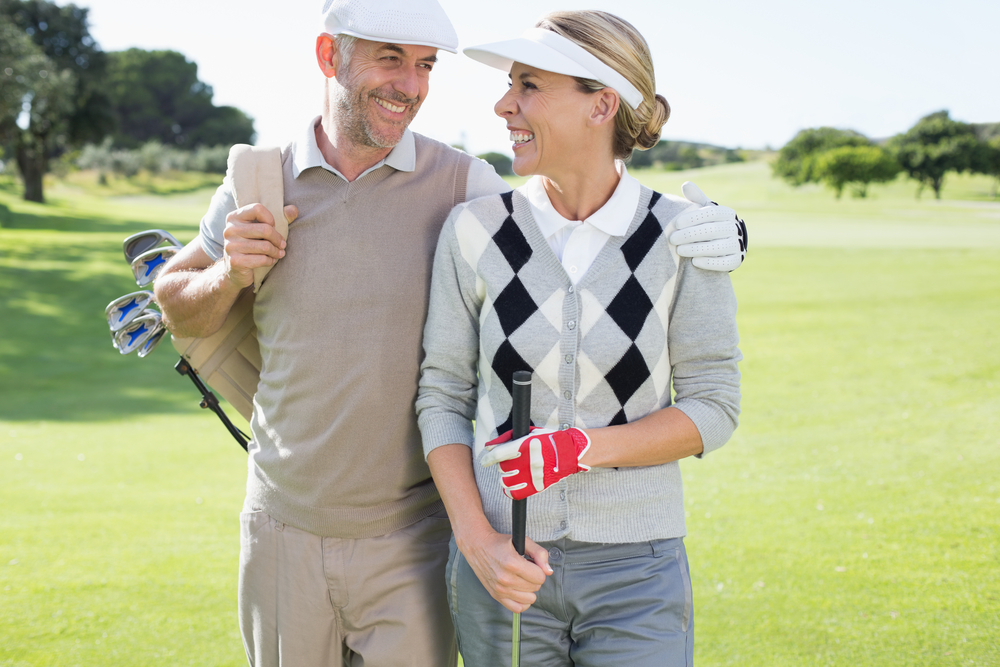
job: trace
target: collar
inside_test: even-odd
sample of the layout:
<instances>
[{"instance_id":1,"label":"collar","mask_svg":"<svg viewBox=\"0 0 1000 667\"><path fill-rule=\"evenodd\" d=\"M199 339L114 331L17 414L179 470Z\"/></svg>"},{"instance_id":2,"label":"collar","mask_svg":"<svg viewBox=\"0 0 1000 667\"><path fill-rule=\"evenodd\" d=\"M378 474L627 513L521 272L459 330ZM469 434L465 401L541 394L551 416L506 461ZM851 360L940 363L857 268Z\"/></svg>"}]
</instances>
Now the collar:
<instances>
[{"instance_id":1,"label":"collar","mask_svg":"<svg viewBox=\"0 0 1000 667\"><path fill-rule=\"evenodd\" d=\"M629 175L623 162L616 160L616 166L620 174L620 180L610 199L595 213L583 221L590 224L610 236L624 236L631 224L638 206L641 192L641 184L635 178ZM544 237L548 238L566 226L575 222L566 219L554 209L542 184L542 177L535 175L519 189L532 206L532 212Z\"/></svg>"},{"instance_id":2,"label":"collar","mask_svg":"<svg viewBox=\"0 0 1000 667\"><path fill-rule=\"evenodd\" d=\"M340 172L327 163L319 149L315 135L315 128L322 118L318 116L309 122L308 126L293 144L292 148L293 168L293 177L298 178L301 173L307 169L317 167L322 168L344 179ZM400 141L385 158L363 172L358 178L382 166L387 165L398 171L411 172L415 170L416 157L414 136L407 127Z\"/></svg>"}]
</instances>

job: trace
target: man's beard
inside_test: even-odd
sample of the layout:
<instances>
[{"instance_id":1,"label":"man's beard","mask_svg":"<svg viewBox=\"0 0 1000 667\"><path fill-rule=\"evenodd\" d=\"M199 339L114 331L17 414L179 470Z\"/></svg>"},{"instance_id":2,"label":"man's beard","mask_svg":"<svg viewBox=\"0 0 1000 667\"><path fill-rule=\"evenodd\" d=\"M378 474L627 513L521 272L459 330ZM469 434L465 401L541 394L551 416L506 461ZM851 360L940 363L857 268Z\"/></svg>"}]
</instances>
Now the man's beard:
<instances>
[{"instance_id":1,"label":"man's beard","mask_svg":"<svg viewBox=\"0 0 1000 667\"><path fill-rule=\"evenodd\" d=\"M367 91L353 86L353 81L347 80L344 85L337 86L334 94L338 120L343 121L341 128L355 145L382 149L395 147L401 139L405 130L416 115L420 102L419 98L408 98L395 91ZM397 124L372 118L372 114L378 112L371 109L371 98L376 96L390 102L408 106L408 112L404 122Z\"/></svg>"}]
</instances>

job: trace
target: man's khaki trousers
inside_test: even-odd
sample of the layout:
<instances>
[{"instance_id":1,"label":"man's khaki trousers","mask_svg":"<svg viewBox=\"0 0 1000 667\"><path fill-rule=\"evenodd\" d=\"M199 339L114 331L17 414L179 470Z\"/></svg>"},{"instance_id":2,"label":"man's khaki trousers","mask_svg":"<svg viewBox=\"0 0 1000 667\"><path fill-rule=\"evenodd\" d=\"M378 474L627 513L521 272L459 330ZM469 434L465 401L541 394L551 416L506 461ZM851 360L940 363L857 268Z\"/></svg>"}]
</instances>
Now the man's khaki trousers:
<instances>
[{"instance_id":1,"label":"man's khaki trousers","mask_svg":"<svg viewBox=\"0 0 1000 667\"><path fill-rule=\"evenodd\" d=\"M454 632L448 608L444 574L451 528L443 510L409 527L382 537L359 539L320 537L277 521L258 509L247 505L241 515L241 547L239 589L239 611L241 630L249 664L254 667L455 667L457 660Z\"/></svg>"}]
</instances>

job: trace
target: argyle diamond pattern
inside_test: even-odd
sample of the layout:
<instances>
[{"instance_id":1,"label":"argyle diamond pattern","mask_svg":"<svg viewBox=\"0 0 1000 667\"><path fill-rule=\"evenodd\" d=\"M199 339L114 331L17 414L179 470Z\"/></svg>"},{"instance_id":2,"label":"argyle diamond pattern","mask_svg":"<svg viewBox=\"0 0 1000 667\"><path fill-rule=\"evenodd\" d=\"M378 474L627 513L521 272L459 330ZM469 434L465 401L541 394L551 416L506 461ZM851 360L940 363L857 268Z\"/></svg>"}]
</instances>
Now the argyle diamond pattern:
<instances>
[{"instance_id":1,"label":"argyle diamond pattern","mask_svg":"<svg viewBox=\"0 0 1000 667\"><path fill-rule=\"evenodd\" d=\"M620 425L645 414L658 398L650 380L657 359L645 358L640 348L651 349L646 345L636 345L642 335L642 343L653 342L653 349L666 344L666 334L655 315L655 303L659 296L658 290L662 289L663 278L648 280L664 268L660 260L665 254L662 248L655 252L658 243L662 243L663 227L652 211L660 196L654 192L649 203L647 213L638 226L621 245L620 251L631 272L608 302L601 299L606 305L602 316L591 330L598 339L608 340L614 338L608 329L608 320L632 342L617 360L602 358L599 351L589 350L589 358L597 363L596 368L607 368L602 379L586 402L595 408L602 404L604 414L608 414L608 404L616 402L620 407L606 425ZM629 407L634 400L635 408L631 417ZM584 340L584 349L590 348Z\"/></svg>"},{"instance_id":2,"label":"argyle diamond pattern","mask_svg":"<svg viewBox=\"0 0 1000 667\"><path fill-rule=\"evenodd\" d=\"M663 292L677 268L666 243L661 220L652 211L661 197L654 193L624 238L612 238L573 292L564 272L553 272L552 257L531 244L525 222L516 218L514 193L501 194L502 205L478 263L492 274L481 324L483 352L488 364L479 368L490 376L487 385L492 411L480 415L479 427L501 434L511 427L510 396L513 372L528 369L535 375L532 408L535 423L551 427L576 414L576 426L589 427L623 424L643 416L662 404L662 382L654 383L653 373L666 348L666 313L671 299ZM567 398L574 403L567 413Z\"/></svg>"},{"instance_id":3,"label":"argyle diamond pattern","mask_svg":"<svg viewBox=\"0 0 1000 667\"><path fill-rule=\"evenodd\" d=\"M508 215L493 236L492 240L513 272L512 278L494 299L493 308L505 337L492 357L491 366L496 376L506 389L509 397L512 390L512 380L514 372L522 370L533 371L533 367L518 352L509 338L540 309L517 274L531 259L533 252L532 248L514 219L513 191L500 195ZM508 403L507 417L497 428L497 433L502 433L511 428L511 415Z\"/></svg>"}]
</instances>

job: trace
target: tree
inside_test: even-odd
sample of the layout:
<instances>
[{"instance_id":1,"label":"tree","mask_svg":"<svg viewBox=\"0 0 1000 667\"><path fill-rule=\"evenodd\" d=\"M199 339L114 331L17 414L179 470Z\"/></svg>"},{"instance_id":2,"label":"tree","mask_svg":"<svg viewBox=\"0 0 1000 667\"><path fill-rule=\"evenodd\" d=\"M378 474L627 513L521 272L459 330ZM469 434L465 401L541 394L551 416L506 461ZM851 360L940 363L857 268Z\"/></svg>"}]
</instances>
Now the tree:
<instances>
[{"instance_id":1,"label":"tree","mask_svg":"<svg viewBox=\"0 0 1000 667\"><path fill-rule=\"evenodd\" d=\"M918 198L924 186L930 186L934 191L936 199L940 199L940 194L946 173L950 171L960 172L974 169L980 143L972 127L965 123L951 119L945 110L930 114L919 120L909 131L893 138L889 145L896 159L909 176L919 182Z\"/></svg>"},{"instance_id":2,"label":"tree","mask_svg":"<svg viewBox=\"0 0 1000 667\"><path fill-rule=\"evenodd\" d=\"M839 200L845 186L852 184L855 196L866 197L869 184L875 182L887 182L893 180L902 169L889 153L877 146L843 146L823 152L816 157L814 168L818 177L835 191Z\"/></svg>"},{"instance_id":3,"label":"tree","mask_svg":"<svg viewBox=\"0 0 1000 667\"><path fill-rule=\"evenodd\" d=\"M16 162L24 183L24 200L43 202L43 177L47 170L48 159L53 153L67 144L70 125L69 120L74 110L73 93L76 82L75 75L68 69L61 70L23 33L9 23L0 23L0 95L0 143L12 147Z\"/></svg>"},{"instance_id":4,"label":"tree","mask_svg":"<svg viewBox=\"0 0 1000 667\"><path fill-rule=\"evenodd\" d=\"M230 145L236 143L251 143L254 133L252 119L234 107L217 107L212 104L213 89L197 78L197 65L175 51L150 51L134 48L108 54L108 90L117 125L114 137L116 145L133 148L153 140L169 145L186 148L202 145Z\"/></svg>"},{"instance_id":5,"label":"tree","mask_svg":"<svg viewBox=\"0 0 1000 667\"><path fill-rule=\"evenodd\" d=\"M998 185L1000 185L1000 133L987 141L981 142L978 149L973 170L994 178L993 189L993 199L997 198Z\"/></svg>"},{"instance_id":6,"label":"tree","mask_svg":"<svg viewBox=\"0 0 1000 667\"><path fill-rule=\"evenodd\" d=\"M0 0L0 25L6 26L0 45L5 63L0 70L5 89L2 138L6 151L15 154L25 187L24 199L43 202L42 178L48 169L48 160L71 146L100 139L112 126L107 99L100 90L104 75L104 55L89 33L87 19L88 10L71 4L60 7L44 0ZM7 97L20 96L14 107L7 106ZM16 115L13 125L9 122L11 113Z\"/></svg>"},{"instance_id":7,"label":"tree","mask_svg":"<svg viewBox=\"0 0 1000 667\"><path fill-rule=\"evenodd\" d=\"M500 176L513 175L513 162L511 158L503 154L495 152L489 152L476 156L480 159L489 163Z\"/></svg>"},{"instance_id":8,"label":"tree","mask_svg":"<svg viewBox=\"0 0 1000 667\"><path fill-rule=\"evenodd\" d=\"M848 146L869 146L872 142L857 132L829 127L802 129L779 152L777 159L772 164L772 173L795 186L811 182L820 182L820 177L815 167L816 158L821 154L832 149Z\"/></svg>"},{"instance_id":9,"label":"tree","mask_svg":"<svg viewBox=\"0 0 1000 667\"><path fill-rule=\"evenodd\" d=\"M41 48L45 55L54 61L60 70L67 69L75 73L74 108L69 120L69 141L73 145L99 141L114 127L107 96L103 92L105 73L105 54L89 33L88 9L71 4L60 6L44 0L0 0L0 16L6 16Z\"/></svg>"}]
</instances>

